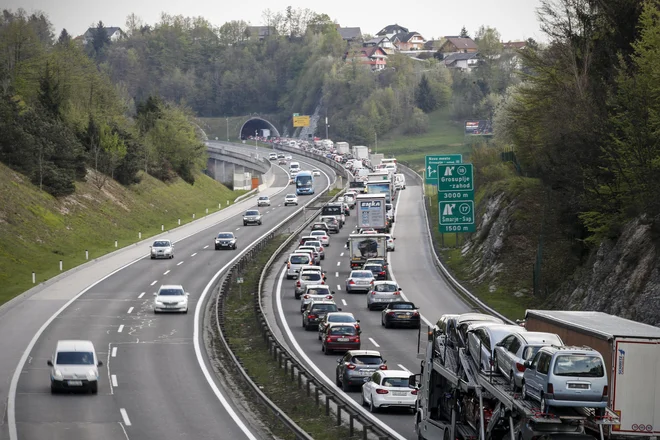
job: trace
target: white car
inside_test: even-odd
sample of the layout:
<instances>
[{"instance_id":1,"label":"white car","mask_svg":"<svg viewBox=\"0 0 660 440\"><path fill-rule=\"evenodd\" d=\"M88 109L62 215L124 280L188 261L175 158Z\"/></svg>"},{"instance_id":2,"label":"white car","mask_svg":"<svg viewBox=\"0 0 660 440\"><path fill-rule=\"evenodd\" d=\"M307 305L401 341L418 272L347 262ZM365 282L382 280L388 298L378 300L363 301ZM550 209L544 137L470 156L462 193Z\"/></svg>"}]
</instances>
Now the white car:
<instances>
[{"instance_id":1,"label":"white car","mask_svg":"<svg viewBox=\"0 0 660 440\"><path fill-rule=\"evenodd\" d=\"M290 204L298 205L298 199L297 195L293 194L287 194L284 199L284 206L288 206Z\"/></svg>"},{"instance_id":2,"label":"white car","mask_svg":"<svg viewBox=\"0 0 660 440\"><path fill-rule=\"evenodd\" d=\"M397 407L404 407L409 408L414 412L417 395L417 390L409 386L409 380L410 372L403 370L379 370L371 375L362 386L362 402L363 406L368 405L371 413L377 412L380 408Z\"/></svg>"},{"instance_id":3,"label":"white car","mask_svg":"<svg viewBox=\"0 0 660 440\"><path fill-rule=\"evenodd\" d=\"M61 340L57 342L54 356L46 362L50 369L51 394L60 391L88 390L95 394L98 392L98 384L99 376L98 367L103 365L102 361L98 360L93 343L85 340Z\"/></svg>"},{"instance_id":4,"label":"white car","mask_svg":"<svg viewBox=\"0 0 660 440\"><path fill-rule=\"evenodd\" d=\"M321 243L324 247L329 247L329 239L330 239L328 235L325 231L321 230L312 230L309 235L317 238Z\"/></svg>"},{"instance_id":5,"label":"white car","mask_svg":"<svg viewBox=\"0 0 660 440\"><path fill-rule=\"evenodd\" d=\"M150 255L151 259L164 258L172 259L174 256L173 250L174 246L170 239L161 239L154 242L150 249Z\"/></svg>"},{"instance_id":6,"label":"white car","mask_svg":"<svg viewBox=\"0 0 660 440\"><path fill-rule=\"evenodd\" d=\"M268 196L260 196L257 201L257 207L266 206L271 206L271 204L270 200Z\"/></svg>"},{"instance_id":7,"label":"white car","mask_svg":"<svg viewBox=\"0 0 660 440\"><path fill-rule=\"evenodd\" d=\"M269 156L269 160L273 161L276 160L277 160L277 153L270 153Z\"/></svg>"},{"instance_id":8,"label":"white car","mask_svg":"<svg viewBox=\"0 0 660 440\"><path fill-rule=\"evenodd\" d=\"M320 170L318 169L313 169L312 171L312 175L315 176L320 176L321 174Z\"/></svg>"},{"instance_id":9,"label":"white car","mask_svg":"<svg viewBox=\"0 0 660 440\"><path fill-rule=\"evenodd\" d=\"M389 234L387 234L387 251L394 252L395 250L395 245L394 240L396 239Z\"/></svg>"},{"instance_id":10,"label":"white car","mask_svg":"<svg viewBox=\"0 0 660 440\"><path fill-rule=\"evenodd\" d=\"M288 154L290 155L286 155L285 158L287 160L292 160L292 155Z\"/></svg>"},{"instance_id":11,"label":"white car","mask_svg":"<svg viewBox=\"0 0 660 440\"><path fill-rule=\"evenodd\" d=\"M180 285L161 285L158 292L154 293L155 298L154 301L154 313L165 312L177 312L188 313L188 301L189 293L185 292L184 288Z\"/></svg>"}]
</instances>

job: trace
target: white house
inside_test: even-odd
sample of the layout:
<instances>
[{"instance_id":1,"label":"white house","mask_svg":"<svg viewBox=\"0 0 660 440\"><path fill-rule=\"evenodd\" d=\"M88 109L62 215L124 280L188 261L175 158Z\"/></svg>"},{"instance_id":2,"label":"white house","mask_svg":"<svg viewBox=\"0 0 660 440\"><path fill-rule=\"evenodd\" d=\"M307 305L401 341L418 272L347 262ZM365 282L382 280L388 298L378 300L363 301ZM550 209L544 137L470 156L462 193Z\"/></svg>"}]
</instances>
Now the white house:
<instances>
[{"instance_id":1,"label":"white house","mask_svg":"<svg viewBox=\"0 0 660 440\"><path fill-rule=\"evenodd\" d=\"M443 60L446 67L452 69L457 69L469 72L471 71L471 69L477 65L479 60L477 53L462 53L452 53L446 56Z\"/></svg>"},{"instance_id":2,"label":"white house","mask_svg":"<svg viewBox=\"0 0 660 440\"><path fill-rule=\"evenodd\" d=\"M111 42L117 41L123 34L123 31L118 27L106 27L104 28ZM83 42L85 45L92 41L93 37L96 27L90 28L83 34Z\"/></svg>"}]
</instances>

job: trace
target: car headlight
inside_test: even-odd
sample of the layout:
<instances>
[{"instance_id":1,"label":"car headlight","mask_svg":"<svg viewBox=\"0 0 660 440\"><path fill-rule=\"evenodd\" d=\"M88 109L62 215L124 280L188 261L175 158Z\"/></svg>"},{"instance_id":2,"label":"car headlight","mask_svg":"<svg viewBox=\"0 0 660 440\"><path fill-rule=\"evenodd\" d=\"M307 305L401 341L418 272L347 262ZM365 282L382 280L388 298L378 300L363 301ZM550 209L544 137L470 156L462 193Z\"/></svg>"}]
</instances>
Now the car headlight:
<instances>
[{"instance_id":1,"label":"car headlight","mask_svg":"<svg viewBox=\"0 0 660 440\"><path fill-rule=\"evenodd\" d=\"M90 380L96 380L98 376L97 377L97 372L94 370L89 370L87 373L87 379Z\"/></svg>"},{"instance_id":2,"label":"car headlight","mask_svg":"<svg viewBox=\"0 0 660 440\"><path fill-rule=\"evenodd\" d=\"M155 304L160 305L161 305L164 303L160 300L155 300Z\"/></svg>"},{"instance_id":3,"label":"car headlight","mask_svg":"<svg viewBox=\"0 0 660 440\"><path fill-rule=\"evenodd\" d=\"M56 369L55 368L53 376L58 379L62 379L63 377L63 376L60 370Z\"/></svg>"},{"instance_id":4,"label":"car headlight","mask_svg":"<svg viewBox=\"0 0 660 440\"><path fill-rule=\"evenodd\" d=\"M219 243L221 241L219 239L215 239L215 243Z\"/></svg>"}]
</instances>

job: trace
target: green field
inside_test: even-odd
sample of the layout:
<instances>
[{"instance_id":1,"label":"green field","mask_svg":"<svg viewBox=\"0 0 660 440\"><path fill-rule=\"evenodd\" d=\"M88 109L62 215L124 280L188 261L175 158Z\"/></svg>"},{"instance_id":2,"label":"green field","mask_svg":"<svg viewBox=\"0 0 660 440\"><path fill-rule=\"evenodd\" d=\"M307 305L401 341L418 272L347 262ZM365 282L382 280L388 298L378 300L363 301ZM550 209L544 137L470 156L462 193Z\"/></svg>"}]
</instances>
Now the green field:
<instances>
[{"instance_id":1,"label":"green field","mask_svg":"<svg viewBox=\"0 0 660 440\"><path fill-rule=\"evenodd\" d=\"M166 231L177 226L179 217L184 224L206 215L206 208L211 213L218 212L220 203L223 209L246 191L231 191L206 175L198 174L193 186L179 179L167 184L143 174L142 182L129 188L124 187L109 179L101 190L90 182L78 183L74 195L57 199L33 186L25 177L0 164L0 192L2 199L0 210L0 305L32 287L32 272L36 272L36 282L40 283L60 273L59 260L63 261L63 270L68 270L85 262L85 250L89 251L89 258L93 259L115 250L115 239L119 249L139 241L137 233L141 232L143 239L160 233L162 224Z\"/></svg>"},{"instance_id":2,"label":"green field","mask_svg":"<svg viewBox=\"0 0 660 440\"><path fill-rule=\"evenodd\" d=\"M395 130L378 142L377 152L390 156L394 156L399 160L408 163L417 170L422 170L425 156L433 154L464 154L464 157L471 152L471 146L465 142L464 130L462 124L452 121L448 109L442 109L428 114L429 120L429 132L418 135L405 135L399 130Z\"/></svg>"}]
</instances>

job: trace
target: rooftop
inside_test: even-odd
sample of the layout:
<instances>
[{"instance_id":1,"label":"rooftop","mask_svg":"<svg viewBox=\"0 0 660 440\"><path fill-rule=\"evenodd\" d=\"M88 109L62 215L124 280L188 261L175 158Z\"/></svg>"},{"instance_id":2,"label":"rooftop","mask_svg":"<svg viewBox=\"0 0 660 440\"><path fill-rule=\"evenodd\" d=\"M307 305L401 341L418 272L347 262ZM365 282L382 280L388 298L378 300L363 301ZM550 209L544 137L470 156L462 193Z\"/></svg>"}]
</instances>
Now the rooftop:
<instances>
[{"instance_id":1,"label":"rooftop","mask_svg":"<svg viewBox=\"0 0 660 440\"><path fill-rule=\"evenodd\" d=\"M526 317L531 315L545 321L557 321L576 329L595 334L608 339L619 337L660 338L660 328L646 324L637 322L614 315L595 311L566 311L544 310L527 310Z\"/></svg>"}]
</instances>

